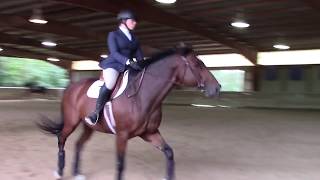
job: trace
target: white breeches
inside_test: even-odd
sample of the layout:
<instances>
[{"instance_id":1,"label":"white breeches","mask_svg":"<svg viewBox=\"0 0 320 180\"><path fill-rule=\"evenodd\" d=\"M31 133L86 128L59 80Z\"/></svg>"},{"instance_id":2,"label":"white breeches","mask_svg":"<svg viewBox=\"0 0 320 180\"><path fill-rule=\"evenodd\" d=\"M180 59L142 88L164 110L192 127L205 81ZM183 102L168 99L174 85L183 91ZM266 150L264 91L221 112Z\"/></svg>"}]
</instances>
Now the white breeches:
<instances>
[{"instance_id":1,"label":"white breeches","mask_svg":"<svg viewBox=\"0 0 320 180\"><path fill-rule=\"evenodd\" d=\"M116 70L112 68L108 68L103 70L103 77L105 82L105 86L110 90L112 90L114 87L116 83L118 76L119 76L119 72Z\"/></svg>"}]
</instances>

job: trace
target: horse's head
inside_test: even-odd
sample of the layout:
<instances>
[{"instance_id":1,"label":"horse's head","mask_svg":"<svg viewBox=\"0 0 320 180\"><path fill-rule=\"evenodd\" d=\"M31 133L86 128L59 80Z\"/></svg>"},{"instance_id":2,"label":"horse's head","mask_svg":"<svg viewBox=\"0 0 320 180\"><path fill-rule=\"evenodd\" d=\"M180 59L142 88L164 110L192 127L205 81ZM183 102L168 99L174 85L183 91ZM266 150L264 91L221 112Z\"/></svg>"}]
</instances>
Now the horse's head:
<instances>
[{"instance_id":1,"label":"horse's head","mask_svg":"<svg viewBox=\"0 0 320 180\"><path fill-rule=\"evenodd\" d=\"M187 86L197 87L201 90L204 91L205 95L211 97L219 94L221 87L221 86L214 76L212 74L207 68L201 60L197 58L197 57L192 50L193 49L187 48L180 48L177 50L179 53L180 57L178 61L178 75L177 80L178 82Z\"/></svg>"}]
</instances>

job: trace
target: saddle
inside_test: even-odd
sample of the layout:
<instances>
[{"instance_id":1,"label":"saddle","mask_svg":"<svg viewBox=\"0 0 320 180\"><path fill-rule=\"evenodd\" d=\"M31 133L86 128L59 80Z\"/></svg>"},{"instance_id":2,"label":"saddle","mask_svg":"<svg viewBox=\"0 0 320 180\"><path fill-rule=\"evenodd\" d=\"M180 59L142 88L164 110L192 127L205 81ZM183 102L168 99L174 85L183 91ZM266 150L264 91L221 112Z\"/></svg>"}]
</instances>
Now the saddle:
<instances>
[{"instance_id":1,"label":"saddle","mask_svg":"<svg viewBox=\"0 0 320 180\"><path fill-rule=\"evenodd\" d=\"M120 74L118 78L115 86L112 92L110 100L111 100L119 96L123 93L127 86L129 78L129 73L128 71L124 71L126 72ZM87 92L87 96L90 98L98 99L100 88L104 85L104 81L102 73L101 74L98 81L97 79L89 88Z\"/></svg>"},{"instance_id":2,"label":"saddle","mask_svg":"<svg viewBox=\"0 0 320 180\"><path fill-rule=\"evenodd\" d=\"M114 89L111 95L110 101L108 101L105 105L103 112L107 126L111 131L112 133L116 134L116 121L113 114L112 105L111 101L119 96L128 88L128 84L130 78L130 82L134 82L137 78L136 74L137 76L138 73L130 71L130 75L129 77L129 72L128 70L123 73L120 74L118 78ZM104 84L102 73L101 74L99 80L96 80L89 88L87 92L87 96L90 98L94 98L96 99L98 98L100 89ZM128 90L132 90L133 92L130 91L127 95L129 98L131 94L132 95L136 94L140 85L138 85L138 88L134 86ZM140 84L143 78L144 74L144 71L141 75L140 80ZM134 85L138 83L130 83L131 84L129 86Z\"/></svg>"},{"instance_id":3,"label":"saddle","mask_svg":"<svg viewBox=\"0 0 320 180\"><path fill-rule=\"evenodd\" d=\"M114 99L118 97L127 89L127 96L129 97L133 96L137 93L139 89L145 73L145 68L139 76L137 71L131 71L127 70L123 73L120 74L118 78L115 86L113 90L111 95L110 100ZM87 96L90 98L94 98L97 99L98 97L101 86L104 84L104 80L101 72L99 79L94 82L89 88L87 92ZM134 83L135 81L139 81L139 83Z\"/></svg>"}]
</instances>

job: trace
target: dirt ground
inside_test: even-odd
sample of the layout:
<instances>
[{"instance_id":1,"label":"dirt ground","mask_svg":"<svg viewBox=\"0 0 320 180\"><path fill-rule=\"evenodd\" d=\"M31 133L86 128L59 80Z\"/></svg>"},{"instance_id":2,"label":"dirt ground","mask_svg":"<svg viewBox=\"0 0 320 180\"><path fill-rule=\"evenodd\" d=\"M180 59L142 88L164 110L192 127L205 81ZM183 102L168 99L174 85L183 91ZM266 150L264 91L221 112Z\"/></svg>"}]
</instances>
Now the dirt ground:
<instances>
[{"instance_id":1,"label":"dirt ground","mask_svg":"<svg viewBox=\"0 0 320 180\"><path fill-rule=\"evenodd\" d=\"M320 180L320 112L303 110L278 110L222 108L203 108L187 106L180 106L166 105L164 109L164 118L161 128L162 134L175 151L176 165L176 180ZM34 123L43 114L54 118L59 116L59 103L55 101L0 101L0 180L47 180L54 179L52 171L56 169L57 157L57 142L56 138L44 135L37 128ZM130 140L127 158L127 166L124 179L131 180L159 180L164 177L165 167L164 155L148 144L139 139ZM82 169L87 178L93 180L101 180L114 179L115 161L114 136L96 133L84 149ZM65 180L72 180L71 169L74 143L82 128L79 128L69 139L66 146L66 161Z\"/></svg>"}]
</instances>

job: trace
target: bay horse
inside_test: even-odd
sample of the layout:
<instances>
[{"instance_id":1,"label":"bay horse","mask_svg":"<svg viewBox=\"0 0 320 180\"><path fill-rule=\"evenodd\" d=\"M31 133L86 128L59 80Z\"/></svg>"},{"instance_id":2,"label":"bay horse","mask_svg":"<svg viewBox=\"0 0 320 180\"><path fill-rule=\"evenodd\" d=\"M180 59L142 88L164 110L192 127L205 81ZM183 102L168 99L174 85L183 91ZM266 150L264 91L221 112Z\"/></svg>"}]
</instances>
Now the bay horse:
<instances>
[{"instance_id":1,"label":"bay horse","mask_svg":"<svg viewBox=\"0 0 320 180\"><path fill-rule=\"evenodd\" d=\"M159 54L148 60L144 60L139 64L144 67L144 71L138 72L134 76L140 78L134 78L130 81L126 90L118 97L112 100L112 104L116 125L115 132L116 140L116 180L122 180L125 167L125 155L128 140L135 137L139 137L150 143L164 153L166 160L166 180L172 180L175 178L174 161L174 156L172 148L166 143L159 130L162 117L162 102L175 85L180 85L192 87L197 87L203 91L206 96L213 97L219 93L221 86L212 74L208 70L202 61L199 60L191 48L184 47L172 49ZM62 118L62 122L55 122L47 119L38 124L41 129L58 136L58 170L56 175L58 180L62 177L65 164L65 153L64 149L65 143L68 137L82 121L84 124L84 130L75 145L75 156L73 164L73 174L75 177L80 176L80 154L85 142L89 139L94 130L106 133L112 134L111 130L106 124L103 116L95 126L91 126L85 123L84 118L87 114L93 110L96 100L87 96L86 93L89 87L95 80L91 79L87 79L76 83L71 84L65 89L61 104ZM128 91L135 89L134 95L128 97Z\"/></svg>"}]
</instances>

